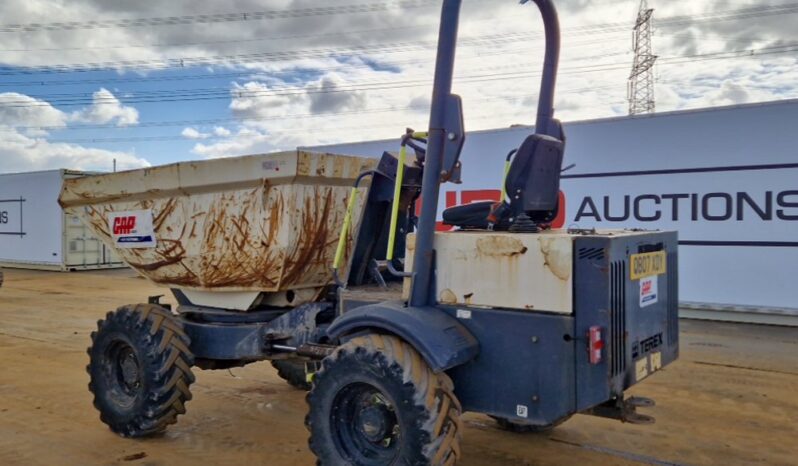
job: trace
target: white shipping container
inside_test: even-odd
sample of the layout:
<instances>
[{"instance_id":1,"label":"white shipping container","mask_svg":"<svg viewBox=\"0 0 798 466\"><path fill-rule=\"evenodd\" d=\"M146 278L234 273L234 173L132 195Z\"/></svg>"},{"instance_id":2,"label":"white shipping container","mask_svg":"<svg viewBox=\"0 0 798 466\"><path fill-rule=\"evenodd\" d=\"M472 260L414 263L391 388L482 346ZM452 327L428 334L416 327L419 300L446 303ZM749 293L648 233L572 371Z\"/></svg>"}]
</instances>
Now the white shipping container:
<instances>
[{"instance_id":1,"label":"white shipping container","mask_svg":"<svg viewBox=\"0 0 798 466\"><path fill-rule=\"evenodd\" d=\"M64 170L50 170L37 172L0 174L0 266L61 271L125 267L115 254L87 229L77 217L65 214L57 203L63 180L87 175L83 172Z\"/></svg>"},{"instance_id":2,"label":"white shipping container","mask_svg":"<svg viewBox=\"0 0 798 466\"><path fill-rule=\"evenodd\" d=\"M566 145L564 165L576 164L564 174L561 187L565 199L562 226L613 228L634 227L680 231L680 295L683 305L721 310L728 314L763 311L795 320L798 315L795 289L798 284L798 124L798 100L784 101L564 123ZM498 200L502 184L505 155L533 131L529 126L468 133L461 158L463 185L444 184L439 201L439 212L449 206L483 200ZM398 139L326 146L314 148L357 155L379 156L384 151L398 151ZM750 319L772 324L778 320Z\"/></svg>"}]
</instances>

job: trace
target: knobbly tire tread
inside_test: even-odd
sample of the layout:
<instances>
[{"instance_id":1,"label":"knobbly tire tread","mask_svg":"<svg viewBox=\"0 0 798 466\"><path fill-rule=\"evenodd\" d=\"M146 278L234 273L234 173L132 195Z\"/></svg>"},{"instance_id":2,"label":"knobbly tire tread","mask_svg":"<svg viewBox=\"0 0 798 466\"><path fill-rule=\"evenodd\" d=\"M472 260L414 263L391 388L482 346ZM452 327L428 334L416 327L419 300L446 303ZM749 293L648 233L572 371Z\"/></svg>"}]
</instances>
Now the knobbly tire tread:
<instances>
[{"instance_id":1,"label":"knobbly tire tread","mask_svg":"<svg viewBox=\"0 0 798 466\"><path fill-rule=\"evenodd\" d=\"M307 391L311 389L312 384L307 381L307 378L304 364L288 360L272 360L271 364L278 372L278 376L285 380L291 386L300 390Z\"/></svg>"},{"instance_id":2,"label":"knobbly tire tread","mask_svg":"<svg viewBox=\"0 0 798 466\"><path fill-rule=\"evenodd\" d=\"M94 396L93 403L100 413L100 418L114 432L125 437L145 437L163 432L167 426L177 422L177 417L186 412L185 405L192 397L189 386L196 380L191 370L195 360L189 349L190 341L181 324L167 309L153 304L124 305L115 311L107 313L105 319L97 321L98 330L91 333L92 344L87 351L91 360L86 369L90 376L89 389ZM143 391L134 402L134 407L126 412L120 412L118 406L114 406L108 393L103 393L103 383L99 376L102 366L98 358L104 357L105 346L119 340L110 339L121 333L128 339L127 343L132 346L142 367L140 371L144 374Z\"/></svg>"},{"instance_id":3,"label":"knobbly tire tread","mask_svg":"<svg viewBox=\"0 0 798 466\"><path fill-rule=\"evenodd\" d=\"M386 368L395 375L401 376L402 386L401 390L412 399L414 405L401 408L414 410L414 432L401 431L403 436L413 435L424 446L418 451L401 451L394 464L453 466L461 456L460 443L463 427L461 417L462 407L455 395L453 382L445 373L435 374L415 349L409 344L394 336L378 334L371 334L354 338L336 349L334 353L323 360L321 370L315 374L312 390L305 396L310 410L304 422L310 433L309 446L318 459L317 465L332 466L337 464L335 458L328 462L326 450L331 448L332 441L325 438L319 438L319 432L314 432L314 409L319 409L318 404L326 387L328 377L340 377L347 374L336 374L336 367L347 359L354 358L360 363L370 363Z\"/></svg>"}]
</instances>

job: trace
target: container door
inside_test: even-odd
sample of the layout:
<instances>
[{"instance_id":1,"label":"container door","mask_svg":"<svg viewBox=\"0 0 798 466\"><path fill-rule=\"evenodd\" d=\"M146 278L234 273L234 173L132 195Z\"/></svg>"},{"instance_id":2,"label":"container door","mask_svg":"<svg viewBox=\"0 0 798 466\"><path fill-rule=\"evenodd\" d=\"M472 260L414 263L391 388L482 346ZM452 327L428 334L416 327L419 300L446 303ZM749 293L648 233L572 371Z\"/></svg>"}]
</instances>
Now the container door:
<instances>
[{"instance_id":1,"label":"container door","mask_svg":"<svg viewBox=\"0 0 798 466\"><path fill-rule=\"evenodd\" d=\"M104 264L104 247L100 241L95 237L91 235L89 231L77 217L70 215L65 215L66 254L65 261L67 268L75 268L96 267Z\"/></svg>"}]
</instances>

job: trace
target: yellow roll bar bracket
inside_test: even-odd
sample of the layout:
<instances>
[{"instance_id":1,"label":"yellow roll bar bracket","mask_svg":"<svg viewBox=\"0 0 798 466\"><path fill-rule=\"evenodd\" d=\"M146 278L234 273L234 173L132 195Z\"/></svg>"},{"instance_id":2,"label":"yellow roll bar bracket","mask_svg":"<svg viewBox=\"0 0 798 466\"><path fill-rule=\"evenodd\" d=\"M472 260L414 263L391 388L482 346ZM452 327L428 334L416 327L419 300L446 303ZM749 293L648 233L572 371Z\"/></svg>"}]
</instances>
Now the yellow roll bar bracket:
<instances>
[{"instance_id":1,"label":"yellow roll bar bracket","mask_svg":"<svg viewBox=\"0 0 798 466\"><path fill-rule=\"evenodd\" d=\"M356 180L351 190L349 198L342 228L340 233L333 264L333 277L335 282L338 286L345 287L346 283L341 280L338 274L343 262L348 236L352 223L352 216L355 204L357 202L359 185L363 178L374 174L374 171L367 171L360 174Z\"/></svg>"},{"instance_id":2,"label":"yellow roll bar bracket","mask_svg":"<svg viewBox=\"0 0 798 466\"><path fill-rule=\"evenodd\" d=\"M409 139L423 140L427 138L428 132L418 132L408 129L407 133L402 137L396 173L391 211L389 235L386 256L386 260L388 269L394 276L410 276L410 274L398 271L394 268L392 263L394 256L394 252L399 211L400 200L405 168L405 164L407 155L407 147Z\"/></svg>"}]
</instances>

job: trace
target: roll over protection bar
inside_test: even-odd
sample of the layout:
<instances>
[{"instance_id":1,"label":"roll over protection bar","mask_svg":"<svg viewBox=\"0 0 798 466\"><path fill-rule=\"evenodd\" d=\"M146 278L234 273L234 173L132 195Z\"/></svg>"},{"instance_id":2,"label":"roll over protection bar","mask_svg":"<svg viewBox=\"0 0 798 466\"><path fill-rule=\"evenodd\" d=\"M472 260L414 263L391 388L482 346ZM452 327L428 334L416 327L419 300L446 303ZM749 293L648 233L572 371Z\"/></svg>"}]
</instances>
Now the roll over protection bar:
<instances>
[{"instance_id":1,"label":"roll over protection bar","mask_svg":"<svg viewBox=\"0 0 798 466\"><path fill-rule=\"evenodd\" d=\"M435 263L433 244L441 179L446 179L448 170L444 165L444 155L447 160L447 167L456 162L465 137L464 132L450 129L454 122L462 121L460 98L451 93L460 11L463 0L444 0L442 5L436 64L428 137L428 143L424 169L421 197L423 201L418 224L411 291L409 305L421 307L435 304L436 300L433 280ZM559 59L560 31L557 12L552 0L532 0L540 11L544 25L546 43L544 61L535 127L536 134L560 138L560 126L554 119L553 103ZM452 160L452 147L455 147L455 156ZM530 0L521 0L522 5Z\"/></svg>"}]
</instances>

